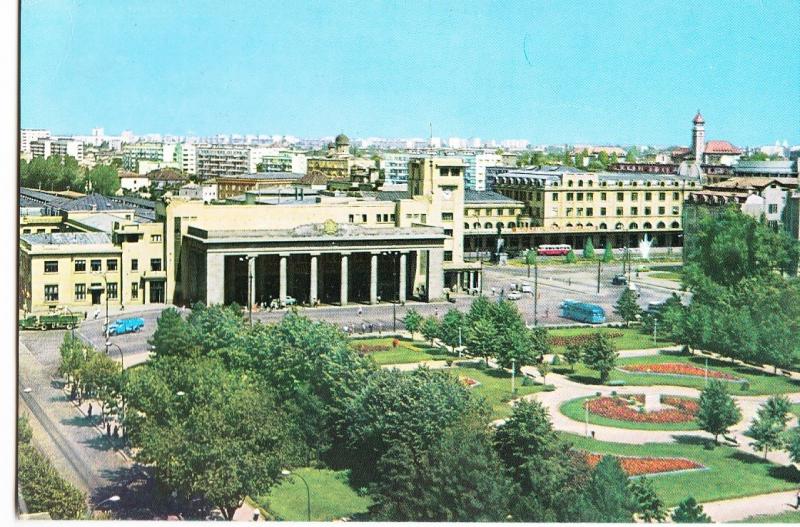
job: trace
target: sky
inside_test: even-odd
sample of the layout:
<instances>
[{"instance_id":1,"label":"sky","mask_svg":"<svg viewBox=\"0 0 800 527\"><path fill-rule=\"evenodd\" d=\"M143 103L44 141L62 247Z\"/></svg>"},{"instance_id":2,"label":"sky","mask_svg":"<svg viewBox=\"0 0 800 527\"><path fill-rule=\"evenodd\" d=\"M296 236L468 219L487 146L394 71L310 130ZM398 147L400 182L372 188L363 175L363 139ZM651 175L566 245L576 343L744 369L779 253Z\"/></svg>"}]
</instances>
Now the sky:
<instances>
[{"instance_id":1,"label":"sky","mask_svg":"<svg viewBox=\"0 0 800 527\"><path fill-rule=\"evenodd\" d=\"M428 137L431 128L437 137L522 138L534 143L689 144L693 114L700 109L705 118L707 139L726 139L740 146L800 141L800 8L798 0L680 1L453 1L276 1L21 0L21 127L47 128L56 133L88 134L93 127L104 127L107 135L121 132L210 135L218 133L284 134L305 137L331 136L343 131L351 137Z\"/></svg>"}]
</instances>

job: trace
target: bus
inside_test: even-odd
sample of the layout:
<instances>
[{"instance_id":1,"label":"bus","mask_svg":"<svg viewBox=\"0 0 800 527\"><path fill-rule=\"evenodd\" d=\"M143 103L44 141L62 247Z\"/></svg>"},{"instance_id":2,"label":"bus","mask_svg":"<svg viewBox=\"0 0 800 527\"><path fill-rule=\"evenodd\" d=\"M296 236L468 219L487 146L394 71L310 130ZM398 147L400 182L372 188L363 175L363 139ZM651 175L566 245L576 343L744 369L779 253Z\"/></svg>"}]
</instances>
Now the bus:
<instances>
[{"instance_id":1,"label":"bus","mask_svg":"<svg viewBox=\"0 0 800 527\"><path fill-rule=\"evenodd\" d=\"M565 300L561 305L561 317L585 323L597 324L604 323L606 318L603 308L598 305L570 300Z\"/></svg>"},{"instance_id":2,"label":"bus","mask_svg":"<svg viewBox=\"0 0 800 527\"><path fill-rule=\"evenodd\" d=\"M537 254L541 256L560 256L568 254L572 249L570 245L566 244L560 244L556 245L539 245L537 249Z\"/></svg>"}]
</instances>

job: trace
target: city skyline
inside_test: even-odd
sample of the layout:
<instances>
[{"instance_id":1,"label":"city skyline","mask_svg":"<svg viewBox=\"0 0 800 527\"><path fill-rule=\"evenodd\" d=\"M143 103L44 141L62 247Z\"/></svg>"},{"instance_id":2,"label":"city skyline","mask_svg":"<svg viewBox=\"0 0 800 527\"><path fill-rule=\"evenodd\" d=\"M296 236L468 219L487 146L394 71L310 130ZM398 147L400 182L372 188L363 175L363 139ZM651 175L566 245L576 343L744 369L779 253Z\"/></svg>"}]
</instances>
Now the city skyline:
<instances>
[{"instance_id":1,"label":"city skyline","mask_svg":"<svg viewBox=\"0 0 800 527\"><path fill-rule=\"evenodd\" d=\"M431 123L436 137L526 138L532 144L688 144L687 122L699 107L708 121L708 136L742 145L772 144L777 140L800 144L800 131L795 118L800 109L796 79L800 73L800 45L792 35L792 22L800 13L797 3L728 5L717 1L692 4L678 12L668 4L641 5L621 2L613 12L592 6L471 3L458 13L454 5L394 6L387 3L265 7L244 1L222 8L218 2L157 4L145 1L121 7L92 2L50 2L22 2L21 127L49 128L58 133L77 132L99 126L109 130L131 129L168 135L211 135L219 133L272 133L317 138L344 131L354 137L428 137Z\"/></svg>"}]
</instances>

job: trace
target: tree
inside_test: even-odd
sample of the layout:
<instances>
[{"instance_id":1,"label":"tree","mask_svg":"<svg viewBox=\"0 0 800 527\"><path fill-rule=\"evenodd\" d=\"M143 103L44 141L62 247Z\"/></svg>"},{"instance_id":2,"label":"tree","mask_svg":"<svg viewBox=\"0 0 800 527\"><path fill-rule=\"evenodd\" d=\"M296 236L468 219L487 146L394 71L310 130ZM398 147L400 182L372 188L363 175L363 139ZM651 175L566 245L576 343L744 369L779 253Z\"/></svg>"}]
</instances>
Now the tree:
<instances>
[{"instance_id":1,"label":"tree","mask_svg":"<svg viewBox=\"0 0 800 527\"><path fill-rule=\"evenodd\" d=\"M635 504L635 511L645 523L650 523L654 521L660 522L664 520L666 516L666 512L664 504L656 492L650 480L644 477L632 480L629 484L629 490Z\"/></svg>"},{"instance_id":2,"label":"tree","mask_svg":"<svg viewBox=\"0 0 800 527\"><path fill-rule=\"evenodd\" d=\"M577 344L568 344L565 350L562 354L562 358L569 364L572 372L574 372L574 365L578 363L581 359L583 355L583 350L581 345Z\"/></svg>"},{"instance_id":3,"label":"tree","mask_svg":"<svg viewBox=\"0 0 800 527\"><path fill-rule=\"evenodd\" d=\"M66 376L67 381L71 383L71 398L75 398L80 390L81 378L81 373L89 348L77 337L70 332L66 332L60 348L60 353L61 357L58 370L59 375Z\"/></svg>"},{"instance_id":4,"label":"tree","mask_svg":"<svg viewBox=\"0 0 800 527\"><path fill-rule=\"evenodd\" d=\"M711 523L711 519L708 515L704 513L702 505L699 505L693 497L690 496L679 503L678 507L671 513L671 519L676 523Z\"/></svg>"},{"instance_id":5,"label":"tree","mask_svg":"<svg viewBox=\"0 0 800 527\"><path fill-rule=\"evenodd\" d=\"M764 417L777 421L784 429L791 417L792 405L788 397L782 394L777 394L769 397L763 406L759 409L758 413L763 413Z\"/></svg>"},{"instance_id":6,"label":"tree","mask_svg":"<svg viewBox=\"0 0 800 527\"><path fill-rule=\"evenodd\" d=\"M638 154L638 150L635 146L630 148L627 152L625 159L625 161L629 163L633 163L637 162Z\"/></svg>"},{"instance_id":7,"label":"tree","mask_svg":"<svg viewBox=\"0 0 800 527\"><path fill-rule=\"evenodd\" d=\"M425 318L422 322L420 330L424 338L428 340L432 347L434 339L440 337L441 331L441 323L435 316L430 316Z\"/></svg>"},{"instance_id":8,"label":"tree","mask_svg":"<svg viewBox=\"0 0 800 527\"><path fill-rule=\"evenodd\" d=\"M591 238L587 238L586 242L583 249L583 257L586 259L593 259L595 255L595 250Z\"/></svg>"},{"instance_id":9,"label":"tree","mask_svg":"<svg viewBox=\"0 0 800 527\"><path fill-rule=\"evenodd\" d=\"M565 257L565 262L570 264L575 263L576 263L577 259L576 255L572 249L570 249L570 250Z\"/></svg>"},{"instance_id":10,"label":"tree","mask_svg":"<svg viewBox=\"0 0 800 527\"><path fill-rule=\"evenodd\" d=\"M747 432L748 435L755 440L749 444L755 449L763 451L765 460L770 449L777 449L783 445L783 436L785 428L779 420L762 411L763 407L759 411L757 416L753 420Z\"/></svg>"},{"instance_id":11,"label":"tree","mask_svg":"<svg viewBox=\"0 0 800 527\"><path fill-rule=\"evenodd\" d=\"M550 364L545 361L537 364L536 368L538 372L542 377L542 383L546 385L546 377L549 372L550 374L551 368Z\"/></svg>"},{"instance_id":12,"label":"tree","mask_svg":"<svg viewBox=\"0 0 800 527\"><path fill-rule=\"evenodd\" d=\"M158 318L156 330L148 343L153 346L154 353L158 356L190 356L198 351L195 337L195 333L189 323L182 318L177 309L171 307L161 312Z\"/></svg>"},{"instance_id":13,"label":"tree","mask_svg":"<svg viewBox=\"0 0 800 527\"><path fill-rule=\"evenodd\" d=\"M610 372L614 369L619 354L606 334L598 331L591 336L584 345L582 351L583 361L587 368L597 371L600 377L600 383L605 384L608 380Z\"/></svg>"},{"instance_id":14,"label":"tree","mask_svg":"<svg viewBox=\"0 0 800 527\"><path fill-rule=\"evenodd\" d=\"M91 186L92 191L96 192L103 195L108 196L114 195L120 187L120 180L116 169L107 165L98 165L87 172L86 178Z\"/></svg>"},{"instance_id":15,"label":"tree","mask_svg":"<svg viewBox=\"0 0 800 527\"><path fill-rule=\"evenodd\" d=\"M800 463L800 427L795 427L786 434L785 445L786 449L788 452L793 463Z\"/></svg>"},{"instance_id":16,"label":"tree","mask_svg":"<svg viewBox=\"0 0 800 527\"><path fill-rule=\"evenodd\" d=\"M614 258L611 243L607 241L605 247L602 259L603 263L608 263L612 262Z\"/></svg>"},{"instance_id":17,"label":"tree","mask_svg":"<svg viewBox=\"0 0 800 527\"><path fill-rule=\"evenodd\" d=\"M153 465L156 478L170 490L185 498L199 496L220 509L229 521L245 496L264 495L278 479L282 467L293 466L300 458L297 437L292 424L266 385L253 376L227 371L220 359L202 357L192 358L164 357L135 371L127 387L131 418L127 420L132 444L138 449L137 460Z\"/></svg>"},{"instance_id":18,"label":"tree","mask_svg":"<svg viewBox=\"0 0 800 527\"><path fill-rule=\"evenodd\" d=\"M414 333L420 331L423 319L422 315L414 308L408 310L403 320L404 327L411 333L412 340L414 337Z\"/></svg>"},{"instance_id":19,"label":"tree","mask_svg":"<svg viewBox=\"0 0 800 527\"><path fill-rule=\"evenodd\" d=\"M463 344L463 339L466 327L465 324L465 315L459 310L452 308L443 316L440 328L440 337L443 342L452 348Z\"/></svg>"},{"instance_id":20,"label":"tree","mask_svg":"<svg viewBox=\"0 0 800 527\"><path fill-rule=\"evenodd\" d=\"M498 335L495 325L489 319L479 319L471 325L467 332L467 347L472 354L479 357L483 357L487 363L495 349L495 344Z\"/></svg>"},{"instance_id":21,"label":"tree","mask_svg":"<svg viewBox=\"0 0 800 527\"><path fill-rule=\"evenodd\" d=\"M623 472L617 459L612 456L604 456L593 470L584 500L586 505L581 508L582 516L579 521L603 523L628 523L632 521L633 514L638 508L629 491L627 475Z\"/></svg>"},{"instance_id":22,"label":"tree","mask_svg":"<svg viewBox=\"0 0 800 527\"><path fill-rule=\"evenodd\" d=\"M617 312L625 321L627 325L636 320L640 316L642 311L638 304L635 292L629 288L625 288L622 293L617 302L615 308Z\"/></svg>"},{"instance_id":23,"label":"tree","mask_svg":"<svg viewBox=\"0 0 800 527\"><path fill-rule=\"evenodd\" d=\"M701 429L714 435L714 440L718 445L718 435L726 434L729 428L741 419L741 412L733 399L728 393L726 387L723 382L716 379L710 379L707 385L700 395L699 404L699 410L696 419Z\"/></svg>"},{"instance_id":24,"label":"tree","mask_svg":"<svg viewBox=\"0 0 800 527\"><path fill-rule=\"evenodd\" d=\"M42 454L30 443L32 435L27 418L18 418L17 478L18 492L21 499L18 503L19 512L28 513L47 512L53 520L79 519L85 515L87 506L85 494L63 478L57 471L47 457Z\"/></svg>"}]
</instances>

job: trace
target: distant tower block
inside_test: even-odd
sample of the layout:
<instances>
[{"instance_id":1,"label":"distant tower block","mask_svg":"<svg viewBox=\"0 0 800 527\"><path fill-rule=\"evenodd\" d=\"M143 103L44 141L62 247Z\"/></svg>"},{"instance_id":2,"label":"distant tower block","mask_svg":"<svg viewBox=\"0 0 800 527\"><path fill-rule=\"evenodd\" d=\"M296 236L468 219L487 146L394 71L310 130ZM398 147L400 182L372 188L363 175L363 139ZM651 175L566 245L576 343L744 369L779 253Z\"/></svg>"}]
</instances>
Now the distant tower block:
<instances>
[{"instance_id":1,"label":"distant tower block","mask_svg":"<svg viewBox=\"0 0 800 527\"><path fill-rule=\"evenodd\" d=\"M653 412L658 411L662 409L660 398L660 394L645 394L645 398L644 407L646 412Z\"/></svg>"},{"instance_id":2,"label":"distant tower block","mask_svg":"<svg viewBox=\"0 0 800 527\"><path fill-rule=\"evenodd\" d=\"M693 120L692 139L692 152L694 160L698 162L702 162L705 146L705 132L704 127L705 121L699 110L698 110Z\"/></svg>"}]
</instances>

